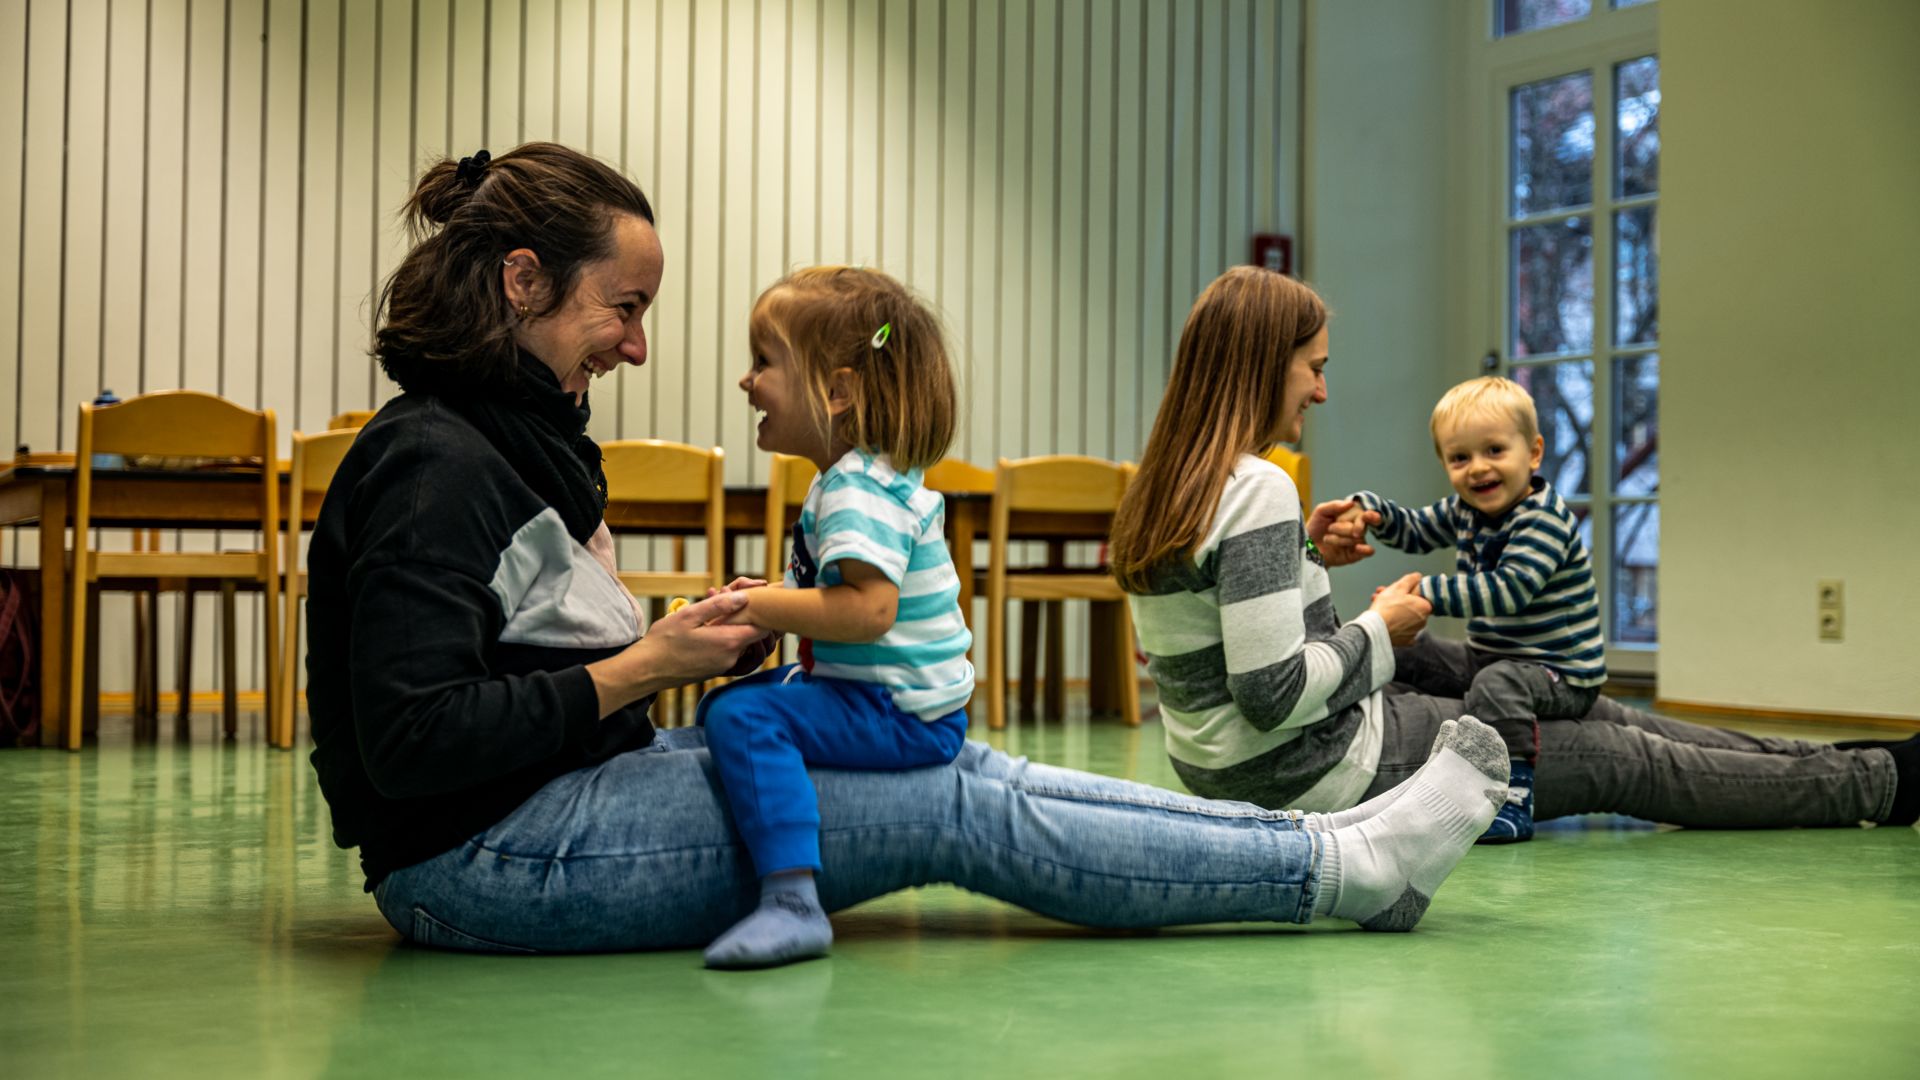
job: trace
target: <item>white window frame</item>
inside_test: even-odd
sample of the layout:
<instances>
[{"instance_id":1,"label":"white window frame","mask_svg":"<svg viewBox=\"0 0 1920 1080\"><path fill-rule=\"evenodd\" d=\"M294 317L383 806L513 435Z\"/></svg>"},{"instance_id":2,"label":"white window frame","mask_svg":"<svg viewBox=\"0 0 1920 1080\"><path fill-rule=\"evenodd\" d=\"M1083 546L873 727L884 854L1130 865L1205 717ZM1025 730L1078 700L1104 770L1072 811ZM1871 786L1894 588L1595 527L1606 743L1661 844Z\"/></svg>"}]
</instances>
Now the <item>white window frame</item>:
<instances>
[{"instance_id":1,"label":"white window frame","mask_svg":"<svg viewBox=\"0 0 1920 1080\"><path fill-rule=\"evenodd\" d=\"M1462 379L1485 373L1483 357L1497 355L1499 372L1509 371L1510 121L1511 91L1519 86L1584 71L1592 74L1595 124L1594 199L1588 208L1568 211L1591 216L1594 257L1593 342L1589 354L1595 374L1590 454L1592 555L1611 672L1623 675L1652 676L1657 666L1658 644L1616 643L1613 639L1612 511L1617 504L1660 501L1659 496L1616 498L1613 494L1613 357L1659 349L1617 348L1613 345L1614 235L1612 211L1651 200L1613 198L1615 66L1658 52L1658 2L1615 10L1607 0L1597 0L1589 17L1558 26L1495 38L1492 0L1456 0L1459 7L1463 152L1453 174L1460 179L1464 212L1459 230L1461 335Z\"/></svg>"}]
</instances>

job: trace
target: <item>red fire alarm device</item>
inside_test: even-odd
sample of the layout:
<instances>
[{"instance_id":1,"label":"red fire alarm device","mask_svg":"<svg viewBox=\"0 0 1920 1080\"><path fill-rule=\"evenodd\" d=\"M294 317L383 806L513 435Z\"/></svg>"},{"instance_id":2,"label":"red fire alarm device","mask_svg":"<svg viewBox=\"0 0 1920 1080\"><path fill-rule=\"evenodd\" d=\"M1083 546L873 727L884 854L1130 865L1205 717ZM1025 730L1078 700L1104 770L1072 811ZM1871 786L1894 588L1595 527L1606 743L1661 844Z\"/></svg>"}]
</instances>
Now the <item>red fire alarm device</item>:
<instances>
[{"instance_id":1,"label":"red fire alarm device","mask_svg":"<svg viewBox=\"0 0 1920 1080\"><path fill-rule=\"evenodd\" d=\"M1255 234L1252 239L1252 264L1285 274L1291 275L1293 270L1292 251L1292 240L1290 236L1278 234Z\"/></svg>"}]
</instances>

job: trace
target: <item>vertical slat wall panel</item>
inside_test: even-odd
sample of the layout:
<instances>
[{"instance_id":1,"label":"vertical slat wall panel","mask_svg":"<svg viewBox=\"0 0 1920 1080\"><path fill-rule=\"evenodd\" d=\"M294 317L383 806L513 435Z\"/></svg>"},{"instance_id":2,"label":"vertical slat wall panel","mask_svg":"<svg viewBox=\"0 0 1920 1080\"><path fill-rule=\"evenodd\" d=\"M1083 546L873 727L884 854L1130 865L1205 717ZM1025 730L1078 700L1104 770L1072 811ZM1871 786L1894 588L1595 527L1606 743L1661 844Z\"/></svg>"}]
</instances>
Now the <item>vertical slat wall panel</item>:
<instances>
[{"instance_id":1,"label":"vertical slat wall panel","mask_svg":"<svg viewBox=\"0 0 1920 1080\"><path fill-rule=\"evenodd\" d=\"M0 176L1 421L16 444L71 449L74 405L106 385L123 394L182 385L276 409L284 432L318 429L333 412L376 405L394 392L367 356L376 289L406 250L399 212L421 168L440 158L554 137L619 163L655 200L669 271L649 320L650 362L599 384L593 431L601 437L657 436L726 446L731 483L762 481L765 464L735 382L747 359L746 312L758 291L788 268L822 262L869 264L903 277L943 314L964 402L953 453L978 463L1053 451L1137 459L1153 416L1185 310L1201 285L1244 253L1249 232L1291 228L1297 189L1295 0L201 0L31 1L0 6L0 65L18 91L0 117L0 140L22 149ZM209 688L214 650L208 608L197 653ZM622 555L645 562L665 547L627 543ZM124 612L109 614L107 633L124 632Z\"/></svg>"}]
</instances>

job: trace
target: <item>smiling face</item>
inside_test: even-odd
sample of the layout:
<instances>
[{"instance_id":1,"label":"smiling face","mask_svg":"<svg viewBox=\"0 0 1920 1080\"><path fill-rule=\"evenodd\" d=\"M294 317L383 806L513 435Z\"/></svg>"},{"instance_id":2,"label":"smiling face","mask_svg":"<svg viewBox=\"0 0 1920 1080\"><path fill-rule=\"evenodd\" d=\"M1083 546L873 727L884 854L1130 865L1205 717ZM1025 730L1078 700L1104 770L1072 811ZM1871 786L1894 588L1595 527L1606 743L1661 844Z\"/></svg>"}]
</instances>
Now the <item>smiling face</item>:
<instances>
[{"instance_id":1,"label":"smiling face","mask_svg":"<svg viewBox=\"0 0 1920 1080\"><path fill-rule=\"evenodd\" d=\"M562 387L581 400L592 378L611 372L624 363L639 366L647 360L647 344L642 321L661 284L665 259L655 228L637 215L619 214L613 218L614 249L606 258L583 266L571 294L551 313L523 319L515 329L515 343L545 363L559 379ZM540 308L542 282L537 255L527 249L518 249L508 255L504 269L506 295L511 304Z\"/></svg>"},{"instance_id":2,"label":"smiling face","mask_svg":"<svg viewBox=\"0 0 1920 1080\"><path fill-rule=\"evenodd\" d=\"M1530 494L1532 476L1542 463L1544 439L1536 434L1529 444L1512 420L1494 411L1460 417L1438 433L1438 450L1454 490L1465 503L1489 517L1500 517Z\"/></svg>"},{"instance_id":3,"label":"smiling face","mask_svg":"<svg viewBox=\"0 0 1920 1080\"><path fill-rule=\"evenodd\" d=\"M1297 444L1303 435L1305 411L1328 399L1324 370L1329 358L1329 331L1323 325L1316 335L1293 353L1287 364L1282 391L1281 409L1274 440Z\"/></svg>"},{"instance_id":4,"label":"smiling face","mask_svg":"<svg viewBox=\"0 0 1920 1080\"><path fill-rule=\"evenodd\" d=\"M775 324L772 312L790 298L777 288L762 297L753 314L749 333L753 356L749 370L737 383L747 395L749 404L759 416L756 443L761 450L807 457L824 471L835 458L828 419L836 411L832 399L821 404L808 377Z\"/></svg>"}]
</instances>

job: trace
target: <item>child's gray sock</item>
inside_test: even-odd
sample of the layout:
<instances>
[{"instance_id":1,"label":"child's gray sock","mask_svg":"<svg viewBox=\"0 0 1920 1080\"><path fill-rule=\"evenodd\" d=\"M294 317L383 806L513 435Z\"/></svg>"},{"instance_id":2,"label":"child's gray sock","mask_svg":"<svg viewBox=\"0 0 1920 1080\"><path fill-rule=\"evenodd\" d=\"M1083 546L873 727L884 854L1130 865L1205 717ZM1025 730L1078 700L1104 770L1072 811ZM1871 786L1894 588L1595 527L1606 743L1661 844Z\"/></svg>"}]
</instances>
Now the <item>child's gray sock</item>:
<instances>
[{"instance_id":1,"label":"child's gray sock","mask_svg":"<svg viewBox=\"0 0 1920 1080\"><path fill-rule=\"evenodd\" d=\"M1505 744L1493 730L1470 717L1462 717L1452 731L1443 733L1441 748L1420 771L1398 788L1399 795L1372 817L1324 834L1325 846L1315 913L1355 920L1367 931L1408 931L1421 919L1439 885L1486 828L1505 799L1509 763Z\"/></svg>"},{"instance_id":2,"label":"child's gray sock","mask_svg":"<svg viewBox=\"0 0 1920 1080\"><path fill-rule=\"evenodd\" d=\"M831 924L819 901L813 874L804 871L771 874L762 880L760 906L714 941L704 952L707 967L727 969L767 968L827 954L833 939Z\"/></svg>"},{"instance_id":3,"label":"child's gray sock","mask_svg":"<svg viewBox=\"0 0 1920 1080\"><path fill-rule=\"evenodd\" d=\"M1307 812L1302 817L1302 829L1308 831L1328 832L1360 823L1379 814L1409 788L1404 782L1373 798L1346 810L1328 813ZM1430 747L1428 765L1448 740L1457 726L1457 720L1448 720L1443 722Z\"/></svg>"}]
</instances>

